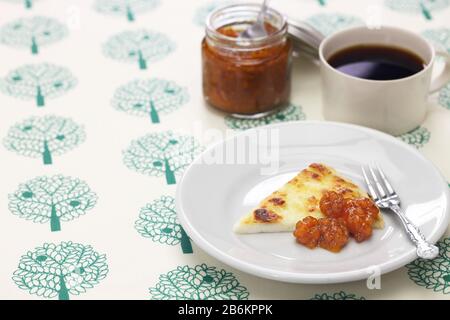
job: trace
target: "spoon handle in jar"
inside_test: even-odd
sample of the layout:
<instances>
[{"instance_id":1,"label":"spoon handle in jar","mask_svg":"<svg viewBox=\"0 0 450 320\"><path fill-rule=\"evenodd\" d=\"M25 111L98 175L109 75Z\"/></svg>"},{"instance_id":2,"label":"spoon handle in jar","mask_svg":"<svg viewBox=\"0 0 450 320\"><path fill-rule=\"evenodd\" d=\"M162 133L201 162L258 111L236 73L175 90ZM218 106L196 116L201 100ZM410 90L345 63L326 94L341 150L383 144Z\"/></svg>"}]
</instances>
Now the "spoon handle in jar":
<instances>
[{"instance_id":1,"label":"spoon handle in jar","mask_svg":"<svg viewBox=\"0 0 450 320\"><path fill-rule=\"evenodd\" d=\"M264 20L268 7L269 0L264 0L262 5L261 8L260 12L258 14L257 21L262 24L263 22L264 24Z\"/></svg>"}]
</instances>

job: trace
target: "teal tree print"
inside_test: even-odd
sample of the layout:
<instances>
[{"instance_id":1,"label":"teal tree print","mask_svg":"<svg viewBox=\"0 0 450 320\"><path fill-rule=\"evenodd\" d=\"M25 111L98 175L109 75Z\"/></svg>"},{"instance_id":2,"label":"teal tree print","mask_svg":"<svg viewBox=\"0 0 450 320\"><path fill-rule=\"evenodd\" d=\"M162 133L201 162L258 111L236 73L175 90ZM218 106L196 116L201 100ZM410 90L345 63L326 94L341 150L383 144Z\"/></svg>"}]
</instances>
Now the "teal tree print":
<instances>
[{"instance_id":1,"label":"teal tree print","mask_svg":"<svg viewBox=\"0 0 450 320\"><path fill-rule=\"evenodd\" d=\"M213 0L197 8L195 12L193 20L195 24L202 27L205 25L207 16L213 11L220 7L224 7L224 6L233 4L235 2L231 0Z\"/></svg>"},{"instance_id":2,"label":"teal tree print","mask_svg":"<svg viewBox=\"0 0 450 320\"><path fill-rule=\"evenodd\" d=\"M193 160L196 155L201 151L201 147L194 137L176 134L171 131L164 132L152 133L131 142L128 148L124 151L123 156L124 162L127 167L140 173L151 176L165 176L167 184L176 184L176 175L181 173Z\"/></svg>"},{"instance_id":3,"label":"teal tree print","mask_svg":"<svg viewBox=\"0 0 450 320\"><path fill-rule=\"evenodd\" d=\"M187 265L178 267L174 270L160 276L159 281L156 286L150 289L150 295L152 300L247 300L249 295L247 288L241 285L234 275L230 272L214 267L207 266L206 264L201 264L193 267Z\"/></svg>"},{"instance_id":4,"label":"teal tree print","mask_svg":"<svg viewBox=\"0 0 450 320\"><path fill-rule=\"evenodd\" d=\"M348 28L356 26L364 25L364 22L359 18L354 16L342 14L316 14L306 19L306 21L323 34L325 35L329 35L335 32Z\"/></svg>"},{"instance_id":5,"label":"teal tree print","mask_svg":"<svg viewBox=\"0 0 450 320\"><path fill-rule=\"evenodd\" d=\"M57 42L67 36L68 30L66 26L55 19L39 16L18 19L3 26L0 30L0 42L7 45L20 48L26 48L30 50L33 55L38 54L42 46L48 45Z\"/></svg>"},{"instance_id":6,"label":"teal tree print","mask_svg":"<svg viewBox=\"0 0 450 320\"><path fill-rule=\"evenodd\" d=\"M419 127L405 134L399 136L398 138L404 142L409 144L417 148L421 148L422 147L429 142L431 135L430 131L427 128L423 127Z\"/></svg>"},{"instance_id":7,"label":"teal tree print","mask_svg":"<svg viewBox=\"0 0 450 320\"><path fill-rule=\"evenodd\" d=\"M438 49L444 50L450 53L450 28L439 28L437 29L432 29L424 31L422 35L432 42ZM450 109L450 84L446 85L439 93L439 103L445 108Z\"/></svg>"},{"instance_id":8,"label":"teal tree print","mask_svg":"<svg viewBox=\"0 0 450 320\"><path fill-rule=\"evenodd\" d=\"M31 220L36 223L49 223L52 232L61 230L61 221L69 221L79 217L95 206L97 199L96 195L85 182L79 179L58 175L53 176L43 176L37 177L20 185L14 193L9 195L9 208L12 213L24 219Z\"/></svg>"},{"instance_id":9,"label":"teal tree print","mask_svg":"<svg viewBox=\"0 0 450 320\"><path fill-rule=\"evenodd\" d=\"M321 294L317 294L310 300L366 300L364 299L366 298L357 296L354 294L350 294L343 291L341 291L336 293L330 294L325 293Z\"/></svg>"},{"instance_id":10,"label":"teal tree print","mask_svg":"<svg viewBox=\"0 0 450 320\"><path fill-rule=\"evenodd\" d=\"M438 12L444 9L450 5L450 0L385 0L385 5L391 9L396 11L401 12L412 14L420 14L427 20L432 20L432 12L434 11Z\"/></svg>"},{"instance_id":11,"label":"teal tree print","mask_svg":"<svg viewBox=\"0 0 450 320\"><path fill-rule=\"evenodd\" d=\"M18 68L10 72L5 78L1 80L0 85L1 90L5 93L12 96L24 99L33 99L38 107L44 106L46 102L46 98L53 98L63 94L75 87L77 83L76 79L69 70L63 67L45 63L38 64L26 65Z\"/></svg>"},{"instance_id":12,"label":"teal tree print","mask_svg":"<svg viewBox=\"0 0 450 320\"><path fill-rule=\"evenodd\" d=\"M51 115L40 117L31 117L11 127L8 132L7 136L3 141L6 148L21 155L34 158L41 158L45 165L49 165L53 163L53 156L63 154L77 146L85 140L85 133L83 128L72 120L68 118L59 117Z\"/></svg>"},{"instance_id":13,"label":"teal tree print","mask_svg":"<svg viewBox=\"0 0 450 320\"><path fill-rule=\"evenodd\" d=\"M107 276L108 272L108 266L106 260L106 256L97 252L89 245L85 245L69 241L57 244L51 243L45 243L40 247L38 247L22 256L17 269L14 273L12 279L20 289L26 290L31 294L46 298L51 298L58 297L59 300L69 300L71 295L78 295L86 292L86 290L92 288Z\"/></svg>"},{"instance_id":14,"label":"teal tree print","mask_svg":"<svg viewBox=\"0 0 450 320\"><path fill-rule=\"evenodd\" d=\"M256 119L241 119L230 116L225 117L225 121L226 125L231 128L237 130L244 130L264 125L282 122L291 121L304 120L306 117L302 110L300 106L290 105L273 114L268 115L264 117Z\"/></svg>"},{"instance_id":15,"label":"teal tree print","mask_svg":"<svg viewBox=\"0 0 450 320\"><path fill-rule=\"evenodd\" d=\"M448 28L440 28L436 29L432 29L426 30L421 34L433 43L437 47L450 53L450 29Z\"/></svg>"},{"instance_id":16,"label":"teal tree print","mask_svg":"<svg viewBox=\"0 0 450 320\"><path fill-rule=\"evenodd\" d=\"M432 290L436 292L440 292L444 294L450 294L450 238L445 238L437 243L439 250L439 256L432 260L417 259L406 266L410 279L418 285Z\"/></svg>"},{"instance_id":17,"label":"teal tree print","mask_svg":"<svg viewBox=\"0 0 450 320\"><path fill-rule=\"evenodd\" d=\"M439 103L444 107L448 109L450 109L450 84L449 84L443 88L439 93Z\"/></svg>"},{"instance_id":18,"label":"teal tree print","mask_svg":"<svg viewBox=\"0 0 450 320\"><path fill-rule=\"evenodd\" d=\"M180 245L184 254L193 253L191 242L188 236L178 221L175 206L175 201L173 197L167 196L162 196L161 198L156 200L142 208L140 212L139 217L135 224L136 230L144 237L150 238L155 242L171 245Z\"/></svg>"},{"instance_id":19,"label":"teal tree print","mask_svg":"<svg viewBox=\"0 0 450 320\"><path fill-rule=\"evenodd\" d=\"M320 6L325 6L327 2L327 0L317 0L317 1Z\"/></svg>"},{"instance_id":20,"label":"teal tree print","mask_svg":"<svg viewBox=\"0 0 450 320\"><path fill-rule=\"evenodd\" d=\"M151 10L158 6L160 0L96 0L95 4L95 8L98 12L108 14L126 17L129 22L135 21L136 17L136 13L143 13L147 11Z\"/></svg>"},{"instance_id":21,"label":"teal tree print","mask_svg":"<svg viewBox=\"0 0 450 320\"><path fill-rule=\"evenodd\" d=\"M105 55L113 59L125 62L133 63L137 63L140 69L143 70L147 69L148 63L157 61L163 58L175 49L175 45L168 37L161 33L144 30L143 29L136 31L126 31L111 37L103 46L103 50Z\"/></svg>"},{"instance_id":22,"label":"teal tree print","mask_svg":"<svg viewBox=\"0 0 450 320\"><path fill-rule=\"evenodd\" d=\"M30 9L32 8L34 3L38 1L39 0L3 0L5 1L14 3L23 4L26 9Z\"/></svg>"},{"instance_id":23,"label":"teal tree print","mask_svg":"<svg viewBox=\"0 0 450 320\"><path fill-rule=\"evenodd\" d=\"M134 80L122 86L115 92L112 104L116 109L135 116L148 117L152 123L160 123L160 114L167 114L177 109L189 100L189 97L186 89L171 81L153 78L148 80Z\"/></svg>"}]
</instances>

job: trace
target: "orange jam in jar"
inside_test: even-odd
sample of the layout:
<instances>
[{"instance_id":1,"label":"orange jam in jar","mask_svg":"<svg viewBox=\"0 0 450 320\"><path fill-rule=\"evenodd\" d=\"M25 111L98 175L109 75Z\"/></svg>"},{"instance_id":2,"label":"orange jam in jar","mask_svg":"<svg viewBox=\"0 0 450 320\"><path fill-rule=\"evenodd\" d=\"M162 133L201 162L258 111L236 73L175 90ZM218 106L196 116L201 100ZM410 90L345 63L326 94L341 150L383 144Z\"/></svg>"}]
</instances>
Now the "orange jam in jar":
<instances>
[{"instance_id":1,"label":"orange jam in jar","mask_svg":"<svg viewBox=\"0 0 450 320\"><path fill-rule=\"evenodd\" d=\"M205 99L211 106L228 113L243 117L248 117L262 116L289 103L291 88L291 67L292 45L287 35L287 22L281 14L272 9L268 10L265 19L266 36L253 39L239 39L240 33L255 22L260 9L260 5L232 5L217 10L208 16L206 28L206 35L202 43L203 93Z\"/></svg>"}]
</instances>

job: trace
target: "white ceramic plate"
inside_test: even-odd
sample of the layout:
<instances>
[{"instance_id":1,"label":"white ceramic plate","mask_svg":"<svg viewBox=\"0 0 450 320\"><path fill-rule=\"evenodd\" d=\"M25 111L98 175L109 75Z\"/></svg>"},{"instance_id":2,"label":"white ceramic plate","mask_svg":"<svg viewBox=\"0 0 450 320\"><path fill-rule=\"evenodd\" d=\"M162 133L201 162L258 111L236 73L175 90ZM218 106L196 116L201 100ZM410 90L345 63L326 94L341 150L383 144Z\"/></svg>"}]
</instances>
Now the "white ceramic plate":
<instances>
[{"instance_id":1,"label":"white ceramic plate","mask_svg":"<svg viewBox=\"0 0 450 320\"><path fill-rule=\"evenodd\" d=\"M335 168L338 172L351 179L365 189L360 169L360 165L376 162L382 167L400 196L407 215L422 231L428 240L434 243L443 235L449 223L449 197L448 186L436 168L416 150L395 138L380 132L358 126L328 122L301 121L268 126L244 132L211 147L198 157L186 171L177 189L176 200L178 216L184 228L196 244L209 254L229 265L254 275L281 281L300 283L335 283L364 279L379 272L384 273L400 268L416 258L415 248L408 238L400 223L393 214L385 212L385 229L375 230L371 240L358 244L353 239L338 255L319 248L311 250L297 244L291 233L240 235L234 233L231 228L239 218L253 208L265 197L283 184L312 162L322 162ZM279 170L261 175L261 168L268 168L267 164L211 164L211 159L240 139L265 132L279 132ZM259 142L257 148L264 148L265 143Z\"/></svg>"}]
</instances>

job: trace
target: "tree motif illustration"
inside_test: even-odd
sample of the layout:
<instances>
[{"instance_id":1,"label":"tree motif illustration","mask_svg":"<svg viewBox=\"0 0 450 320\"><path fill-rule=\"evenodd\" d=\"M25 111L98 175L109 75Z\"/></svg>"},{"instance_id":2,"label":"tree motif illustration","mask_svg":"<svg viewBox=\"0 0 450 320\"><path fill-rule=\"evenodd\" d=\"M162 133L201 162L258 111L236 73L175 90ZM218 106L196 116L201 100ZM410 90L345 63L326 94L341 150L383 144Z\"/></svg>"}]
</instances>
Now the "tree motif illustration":
<instances>
[{"instance_id":1,"label":"tree motif illustration","mask_svg":"<svg viewBox=\"0 0 450 320\"><path fill-rule=\"evenodd\" d=\"M163 58L175 49L175 45L168 37L161 33L144 30L135 31L126 31L113 36L104 44L103 49L105 55L113 59L131 63L138 63L139 68L142 70L147 69L148 63L157 61Z\"/></svg>"},{"instance_id":2,"label":"tree motif illustration","mask_svg":"<svg viewBox=\"0 0 450 320\"><path fill-rule=\"evenodd\" d=\"M167 114L177 109L189 100L189 97L186 89L179 86L173 82L154 78L147 80L134 80L122 86L116 90L112 103L115 108L135 116L148 117L152 123L160 123L160 114Z\"/></svg>"},{"instance_id":3,"label":"tree motif illustration","mask_svg":"<svg viewBox=\"0 0 450 320\"><path fill-rule=\"evenodd\" d=\"M3 0L5 1L14 3L18 3L23 4L26 9L31 9L33 7L33 3L37 1L38 0Z\"/></svg>"},{"instance_id":4,"label":"tree motif illustration","mask_svg":"<svg viewBox=\"0 0 450 320\"><path fill-rule=\"evenodd\" d=\"M448 109L450 109L450 84L441 89L439 93L439 103L444 107Z\"/></svg>"},{"instance_id":5,"label":"tree motif illustration","mask_svg":"<svg viewBox=\"0 0 450 320\"><path fill-rule=\"evenodd\" d=\"M196 155L201 151L201 147L194 137L176 134L170 131L164 132L152 133L131 142L130 146L124 151L124 162L127 167L140 173L151 176L165 176L167 184L176 184L176 175L181 173L193 160Z\"/></svg>"},{"instance_id":6,"label":"tree motif illustration","mask_svg":"<svg viewBox=\"0 0 450 320\"><path fill-rule=\"evenodd\" d=\"M320 6L325 6L326 4L326 0L317 0L317 1Z\"/></svg>"},{"instance_id":7,"label":"tree motif illustration","mask_svg":"<svg viewBox=\"0 0 450 320\"><path fill-rule=\"evenodd\" d=\"M108 266L106 260L106 256L97 252L89 245L85 245L69 241L57 244L51 243L45 243L40 247L35 248L33 251L29 251L21 257L18 268L14 273L12 279L20 289L26 290L31 294L46 298L58 297L59 300L69 300L71 295L78 295L84 293L88 289L92 288L107 276L108 272Z\"/></svg>"},{"instance_id":8,"label":"tree motif illustration","mask_svg":"<svg viewBox=\"0 0 450 320\"><path fill-rule=\"evenodd\" d=\"M9 208L12 213L24 219L31 220L36 223L50 223L50 227L51 231L61 231L61 221L69 221L79 217L95 206L97 200L97 196L89 187L86 183L78 179L59 175L49 177L45 176L37 177L20 185L18 189L14 193L9 195Z\"/></svg>"},{"instance_id":9,"label":"tree motif illustration","mask_svg":"<svg viewBox=\"0 0 450 320\"><path fill-rule=\"evenodd\" d=\"M435 45L443 50L450 52L450 29L448 28L439 28L437 29L433 29L427 30L422 33L422 35L432 42Z\"/></svg>"},{"instance_id":10,"label":"tree motif illustration","mask_svg":"<svg viewBox=\"0 0 450 320\"><path fill-rule=\"evenodd\" d=\"M206 19L209 14L210 13L216 9L220 7L224 7L224 6L233 4L235 2L231 0L213 0L197 8L196 12L195 12L193 20L195 24L202 27L205 25Z\"/></svg>"},{"instance_id":11,"label":"tree motif illustration","mask_svg":"<svg viewBox=\"0 0 450 320\"><path fill-rule=\"evenodd\" d=\"M391 9L396 11L413 14L422 14L426 20L432 20L432 11L439 11L449 6L450 4L450 0L385 0L385 5Z\"/></svg>"},{"instance_id":12,"label":"tree motif illustration","mask_svg":"<svg viewBox=\"0 0 450 320\"><path fill-rule=\"evenodd\" d=\"M129 22L135 21L136 17L136 13L143 13L147 11L151 10L158 6L160 0L96 0L95 8L98 12L126 17Z\"/></svg>"},{"instance_id":13,"label":"tree motif illustration","mask_svg":"<svg viewBox=\"0 0 450 320\"><path fill-rule=\"evenodd\" d=\"M249 295L247 288L241 285L234 275L230 272L214 267L207 266L206 264L200 264L191 268L187 265L183 266L179 266L174 270L160 276L159 281L155 287L149 289L152 300L247 300Z\"/></svg>"},{"instance_id":14,"label":"tree motif illustration","mask_svg":"<svg viewBox=\"0 0 450 320\"><path fill-rule=\"evenodd\" d=\"M20 123L18 123L9 129L7 137L3 140L6 148L21 155L36 158L42 158L44 165L53 164L53 155L61 155L74 148L84 141L85 137L84 129L69 118L65 118L50 115L41 117L32 117L27 119Z\"/></svg>"},{"instance_id":15,"label":"tree motif illustration","mask_svg":"<svg viewBox=\"0 0 450 320\"><path fill-rule=\"evenodd\" d=\"M418 285L437 292L441 292L444 294L450 294L450 238L445 238L437 243L439 250L439 256L432 260L427 260L419 258L406 266L410 279Z\"/></svg>"},{"instance_id":16,"label":"tree motif illustration","mask_svg":"<svg viewBox=\"0 0 450 320\"><path fill-rule=\"evenodd\" d=\"M162 196L161 198L156 200L142 208L140 212L139 217L135 224L136 230L144 237L152 239L152 241L170 245L180 245L184 254L193 253L191 242L188 236L178 221L175 206L175 198L168 196Z\"/></svg>"},{"instance_id":17,"label":"tree motif illustration","mask_svg":"<svg viewBox=\"0 0 450 320\"><path fill-rule=\"evenodd\" d=\"M423 127L419 127L405 134L398 136L398 138L406 143L407 143L416 147L416 148L420 148L424 146L425 144L429 142L431 135L430 131L427 128Z\"/></svg>"},{"instance_id":18,"label":"tree motif illustration","mask_svg":"<svg viewBox=\"0 0 450 320\"><path fill-rule=\"evenodd\" d=\"M40 47L54 43L64 38L68 34L68 30L66 26L55 19L39 16L34 17L26 18L21 18L5 25L0 30L0 41L1 43L15 47L30 49L32 54L38 54L40 50Z\"/></svg>"},{"instance_id":19,"label":"tree motif illustration","mask_svg":"<svg viewBox=\"0 0 450 320\"><path fill-rule=\"evenodd\" d=\"M307 22L323 34L325 35L329 35L335 32L348 28L356 26L363 25L364 23L360 18L349 15L339 14L317 14L307 18Z\"/></svg>"},{"instance_id":20,"label":"tree motif illustration","mask_svg":"<svg viewBox=\"0 0 450 320\"><path fill-rule=\"evenodd\" d=\"M424 31L422 34L425 37L430 41L438 48L446 51L450 53L450 28L439 28L437 29L432 29ZM439 95L439 103L445 108L450 109L450 84L440 90Z\"/></svg>"},{"instance_id":21,"label":"tree motif illustration","mask_svg":"<svg viewBox=\"0 0 450 320\"><path fill-rule=\"evenodd\" d=\"M45 105L46 98L53 98L63 94L76 86L77 80L67 68L45 63L22 66L10 72L0 83L0 87L3 92L9 95L24 99L34 99L38 107L41 107Z\"/></svg>"},{"instance_id":22,"label":"tree motif illustration","mask_svg":"<svg viewBox=\"0 0 450 320\"><path fill-rule=\"evenodd\" d=\"M301 120L306 119L306 115L303 112L301 106L290 105L273 114L268 115L264 117L256 119L240 119L230 116L225 117L225 122L228 127L237 130L244 130L264 125L282 122Z\"/></svg>"},{"instance_id":23,"label":"tree motif illustration","mask_svg":"<svg viewBox=\"0 0 450 320\"><path fill-rule=\"evenodd\" d=\"M345 291L341 291L336 293L330 294L325 293L321 294L317 294L312 298L309 300L366 300L364 299L366 298L357 296L354 294L350 294L343 292Z\"/></svg>"}]
</instances>

